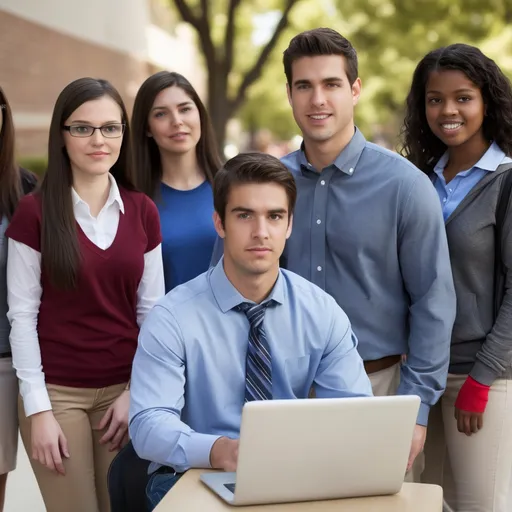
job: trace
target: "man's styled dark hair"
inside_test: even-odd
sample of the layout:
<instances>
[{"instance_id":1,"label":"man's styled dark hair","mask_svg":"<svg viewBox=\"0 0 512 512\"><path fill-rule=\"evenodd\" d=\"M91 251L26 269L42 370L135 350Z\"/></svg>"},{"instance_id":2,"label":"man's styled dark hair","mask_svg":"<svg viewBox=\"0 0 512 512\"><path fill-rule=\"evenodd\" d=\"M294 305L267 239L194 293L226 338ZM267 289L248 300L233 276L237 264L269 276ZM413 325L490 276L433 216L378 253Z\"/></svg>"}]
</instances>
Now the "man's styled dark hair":
<instances>
[{"instance_id":1,"label":"man's styled dark hair","mask_svg":"<svg viewBox=\"0 0 512 512\"><path fill-rule=\"evenodd\" d=\"M288 47L283 54L283 63L285 73L289 87L291 88L293 80L292 73L292 63L303 57L308 57L328 55L337 55L345 57L346 63L346 73L351 86L358 77L358 61L356 51L350 42L335 30L328 28L317 28L297 34L290 42Z\"/></svg>"},{"instance_id":2,"label":"man's styled dark hair","mask_svg":"<svg viewBox=\"0 0 512 512\"><path fill-rule=\"evenodd\" d=\"M248 184L252 183L259 184L274 183L281 186L285 189L288 199L288 216L291 217L295 206L297 191L294 177L284 164L279 160L271 155L260 153L241 153L228 161L216 174L213 183L214 206L224 225L226 210L226 206L228 202L230 192L233 186Z\"/></svg>"}]
</instances>

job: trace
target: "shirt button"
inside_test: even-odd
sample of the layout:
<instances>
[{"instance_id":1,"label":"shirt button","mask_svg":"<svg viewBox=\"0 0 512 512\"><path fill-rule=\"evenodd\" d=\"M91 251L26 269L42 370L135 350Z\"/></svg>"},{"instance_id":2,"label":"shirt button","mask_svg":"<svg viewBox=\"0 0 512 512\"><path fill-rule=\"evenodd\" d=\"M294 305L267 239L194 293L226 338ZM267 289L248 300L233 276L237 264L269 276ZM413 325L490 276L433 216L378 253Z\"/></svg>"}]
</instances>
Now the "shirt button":
<instances>
[{"instance_id":1,"label":"shirt button","mask_svg":"<svg viewBox=\"0 0 512 512\"><path fill-rule=\"evenodd\" d=\"M445 198L444 197L443 202L446 203L447 199Z\"/></svg>"},{"instance_id":2,"label":"shirt button","mask_svg":"<svg viewBox=\"0 0 512 512\"><path fill-rule=\"evenodd\" d=\"M322 267L321 266L317 266L317 271L320 271L318 272L322 271Z\"/></svg>"},{"instance_id":3,"label":"shirt button","mask_svg":"<svg viewBox=\"0 0 512 512\"><path fill-rule=\"evenodd\" d=\"M452 189L449 189L449 192L452 193Z\"/></svg>"},{"instance_id":4,"label":"shirt button","mask_svg":"<svg viewBox=\"0 0 512 512\"><path fill-rule=\"evenodd\" d=\"M348 174L353 174L354 170L353 168L350 168L348 172L350 173Z\"/></svg>"},{"instance_id":5,"label":"shirt button","mask_svg":"<svg viewBox=\"0 0 512 512\"><path fill-rule=\"evenodd\" d=\"M323 186L325 185L325 180L321 180L320 184Z\"/></svg>"},{"instance_id":6,"label":"shirt button","mask_svg":"<svg viewBox=\"0 0 512 512\"><path fill-rule=\"evenodd\" d=\"M321 224L321 220L319 219L316 221L318 225Z\"/></svg>"}]
</instances>

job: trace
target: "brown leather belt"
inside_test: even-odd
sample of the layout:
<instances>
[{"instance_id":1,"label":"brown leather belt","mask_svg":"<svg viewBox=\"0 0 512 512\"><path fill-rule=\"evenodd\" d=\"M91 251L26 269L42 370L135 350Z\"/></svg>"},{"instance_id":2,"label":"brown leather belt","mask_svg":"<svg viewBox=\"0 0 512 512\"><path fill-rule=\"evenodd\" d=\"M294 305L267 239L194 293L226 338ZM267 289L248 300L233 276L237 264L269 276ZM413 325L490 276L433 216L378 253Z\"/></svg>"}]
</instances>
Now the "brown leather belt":
<instances>
[{"instance_id":1,"label":"brown leather belt","mask_svg":"<svg viewBox=\"0 0 512 512\"><path fill-rule=\"evenodd\" d=\"M370 374L387 369L401 361L401 355L390 355L392 356L387 356L376 360L364 361L364 367L367 374Z\"/></svg>"}]
</instances>

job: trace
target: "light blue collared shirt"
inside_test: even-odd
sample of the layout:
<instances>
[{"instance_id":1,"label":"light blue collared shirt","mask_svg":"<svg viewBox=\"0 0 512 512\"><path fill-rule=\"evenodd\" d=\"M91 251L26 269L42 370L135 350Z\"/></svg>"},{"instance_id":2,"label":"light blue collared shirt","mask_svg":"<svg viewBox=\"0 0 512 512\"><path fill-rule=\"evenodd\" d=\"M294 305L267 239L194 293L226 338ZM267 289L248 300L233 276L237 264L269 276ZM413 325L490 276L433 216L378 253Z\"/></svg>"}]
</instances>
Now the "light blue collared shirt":
<instances>
[{"instance_id":1,"label":"light blue collared shirt","mask_svg":"<svg viewBox=\"0 0 512 512\"><path fill-rule=\"evenodd\" d=\"M207 272L169 292L149 313L141 329L131 379L130 435L135 449L140 457L153 462L150 472L160 465L170 466L180 473L192 467L210 468L210 449L220 436L238 438L245 393L245 371L249 329L248 317L232 308L246 301L226 277L222 260ZM282 270L268 299L275 302L266 311L263 325L271 351L273 398L278 399L308 398L310 387L314 387L318 398L333 397L372 396L371 385L357 350L357 340L346 315L328 294L292 272Z\"/></svg>"},{"instance_id":2,"label":"light blue collared shirt","mask_svg":"<svg viewBox=\"0 0 512 512\"><path fill-rule=\"evenodd\" d=\"M458 173L447 185L443 173L448 162L449 156L448 151L443 155L434 168L435 175L432 176L432 180L441 202L443 212L443 216L446 221L453 212L471 190L487 173L495 171L499 165L512 162L511 158L507 157L497 144L493 142L486 152L471 169Z\"/></svg>"}]
</instances>

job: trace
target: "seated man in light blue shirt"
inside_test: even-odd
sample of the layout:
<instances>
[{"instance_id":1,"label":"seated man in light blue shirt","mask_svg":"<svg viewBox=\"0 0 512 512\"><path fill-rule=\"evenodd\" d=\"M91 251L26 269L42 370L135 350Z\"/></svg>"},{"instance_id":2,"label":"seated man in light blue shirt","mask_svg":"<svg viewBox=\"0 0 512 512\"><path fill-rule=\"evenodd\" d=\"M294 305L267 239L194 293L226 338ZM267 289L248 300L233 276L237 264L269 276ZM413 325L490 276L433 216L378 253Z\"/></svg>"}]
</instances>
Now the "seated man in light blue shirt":
<instances>
[{"instance_id":1,"label":"seated man in light blue shirt","mask_svg":"<svg viewBox=\"0 0 512 512\"><path fill-rule=\"evenodd\" d=\"M156 471L148 486L148 497L153 507L182 473L191 468L212 468L230 471L236 470L242 408L245 401L261 399L284 399L307 398L312 386L318 398L333 397L372 396L372 392L349 320L334 299L315 285L293 273L279 268L279 259L291 231L296 188L293 176L279 160L265 154L242 154L228 161L214 179L215 228L224 241L224 255L218 264L207 272L169 292L153 309L142 326L133 366L131 385L130 435L135 449L140 457L153 462L149 471Z\"/></svg>"}]
</instances>

